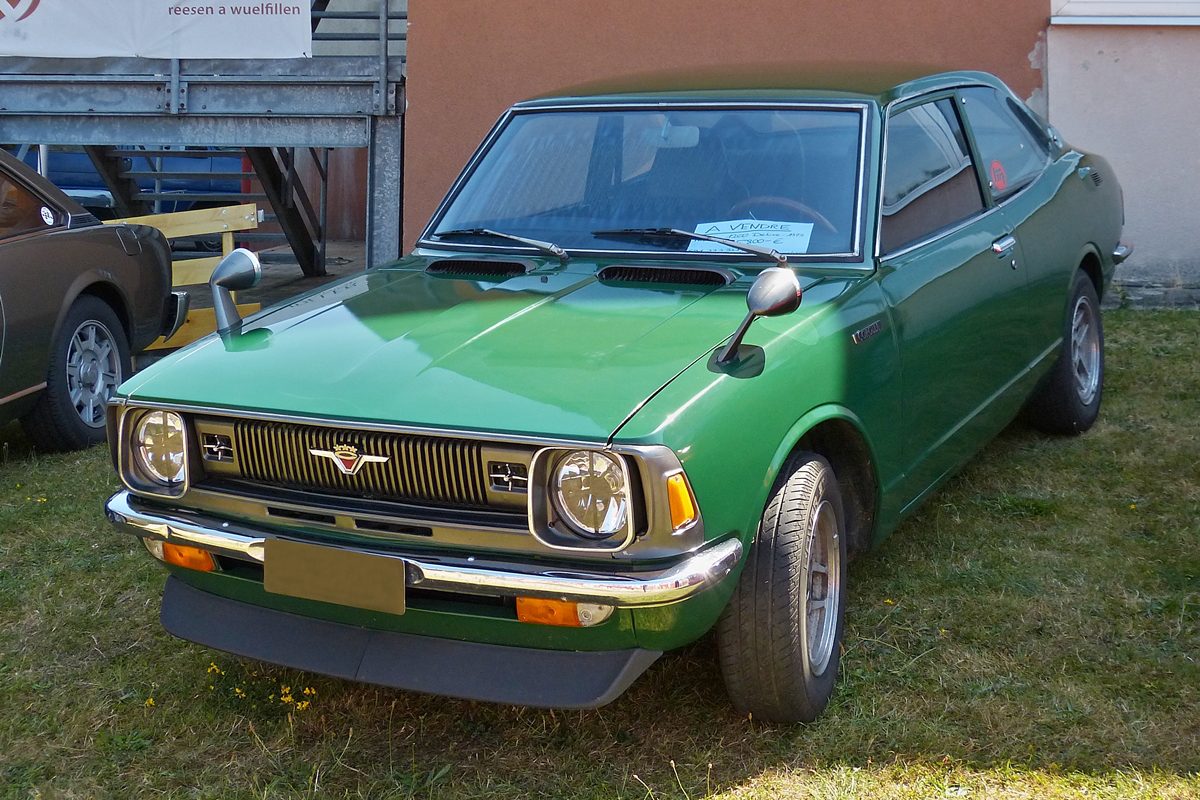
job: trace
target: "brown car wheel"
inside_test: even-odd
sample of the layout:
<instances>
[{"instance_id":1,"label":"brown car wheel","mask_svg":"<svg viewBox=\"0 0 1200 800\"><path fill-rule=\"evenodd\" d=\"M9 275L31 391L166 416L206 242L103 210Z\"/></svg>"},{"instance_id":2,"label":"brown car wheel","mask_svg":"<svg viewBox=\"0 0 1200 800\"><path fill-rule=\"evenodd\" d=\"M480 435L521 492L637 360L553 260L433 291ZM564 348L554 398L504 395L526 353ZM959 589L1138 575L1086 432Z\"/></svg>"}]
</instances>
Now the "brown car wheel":
<instances>
[{"instance_id":1,"label":"brown car wheel","mask_svg":"<svg viewBox=\"0 0 1200 800\"><path fill-rule=\"evenodd\" d=\"M120 321L109 305L94 296L82 295L72 305L51 349L45 389L36 404L21 420L24 430L36 448L45 452L83 449L105 439L105 407L119 384L131 374L130 354L125 333Z\"/></svg>"},{"instance_id":2,"label":"brown car wheel","mask_svg":"<svg viewBox=\"0 0 1200 800\"><path fill-rule=\"evenodd\" d=\"M819 455L801 452L793 455L781 473L762 516L755 539L731 601L718 622L717 635L721 666L727 691L735 707L765 721L781 723L812 722L823 712L833 692L840 659L845 599L847 549L842 503L838 485L828 462Z\"/></svg>"}]
</instances>

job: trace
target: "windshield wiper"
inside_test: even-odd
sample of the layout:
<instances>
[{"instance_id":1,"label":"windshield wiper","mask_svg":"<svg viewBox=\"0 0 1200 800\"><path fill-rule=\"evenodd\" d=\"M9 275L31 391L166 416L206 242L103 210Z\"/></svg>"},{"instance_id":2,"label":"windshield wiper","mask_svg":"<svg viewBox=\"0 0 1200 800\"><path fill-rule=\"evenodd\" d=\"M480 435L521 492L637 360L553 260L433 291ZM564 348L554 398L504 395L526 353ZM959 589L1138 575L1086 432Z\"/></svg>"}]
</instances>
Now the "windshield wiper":
<instances>
[{"instance_id":1,"label":"windshield wiper","mask_svg":"<svg viewBox=\"0 0 1200 800\"><path fill-rule=\"evenodd\" d=\"M556 257L565 265L571 258L563 248L553 243L534 239L484 228L467 228L435 233L432 235L438 238L442 238L454 236L486 236L514 241L536 249L540 251Z\"/></svg>"},{"instance_id":2,"label":"windshield wiper","mask_svg":"<svg viewBox=\"0 0 1200 800\"><path fill-rule=\"evenodd\" d=\"M673 228L649 228L631 228L591 231L592 235L601 238L680 238L717 243L775 261L778 266L787 267L787 257L773 249L750 244L745 244L729 239L701 234Z\"/></svg>"}]
</instances>

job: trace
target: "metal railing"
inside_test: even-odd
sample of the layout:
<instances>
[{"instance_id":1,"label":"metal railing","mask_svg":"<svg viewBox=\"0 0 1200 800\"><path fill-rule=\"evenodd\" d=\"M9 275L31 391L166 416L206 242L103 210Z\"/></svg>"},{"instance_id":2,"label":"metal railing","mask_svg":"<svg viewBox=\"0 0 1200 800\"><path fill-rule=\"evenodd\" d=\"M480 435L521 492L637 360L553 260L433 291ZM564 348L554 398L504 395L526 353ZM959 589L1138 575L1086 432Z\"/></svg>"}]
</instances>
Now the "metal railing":
<instances>
[{"instance_id":1,"label":"metal railing","mask_svg":"<svg viewBox=\"0 0 1200 800\"><path fill-rule=\"evenodd\" d=\"M398 57L404 60L408 21L407 3L392 0L312 0L311 15L315 56L330 55L374 55ZM317 43L349 43L349 47L320 47ZM320 50L349 49L354 52L320 52ZM339 5L360 7L337 9ZM334 11L328 8L335 5Z\"/></svg>"}]
</instances>

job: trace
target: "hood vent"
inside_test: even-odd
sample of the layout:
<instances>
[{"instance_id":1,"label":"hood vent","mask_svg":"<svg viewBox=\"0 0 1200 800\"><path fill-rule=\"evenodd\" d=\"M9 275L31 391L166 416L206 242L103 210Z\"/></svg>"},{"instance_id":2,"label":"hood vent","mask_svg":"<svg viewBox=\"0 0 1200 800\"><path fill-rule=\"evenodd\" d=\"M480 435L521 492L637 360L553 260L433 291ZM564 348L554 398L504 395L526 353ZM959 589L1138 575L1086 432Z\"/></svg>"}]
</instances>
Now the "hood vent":
<instances>
[{"instance_id":1,"label":"hood vent","mask_svg":"<svg viewBox=\"0 0 1200 800\"><path fill-rule=\"evenodd\" d=\"M722 286L731 283L734 279L733 274L724 270L693 268L655 267L638 267L617 265L604 268L597 274L598 280L606 282L635 283L660 283L678 285Z\"/></svg>"},{"instance_id":2,"label":"hood vent","mask_svg":"<svg viewBox=\"0 0 1200 800\"><path fill-rule=\"evenodd\" d=\"M531 266L525 262L472 260L466 259L445 259L431 263L425 270L425 274L458 277L467 279L478 278L489 280L504 280L526 274Z\"/></svg>"}]
</instances>

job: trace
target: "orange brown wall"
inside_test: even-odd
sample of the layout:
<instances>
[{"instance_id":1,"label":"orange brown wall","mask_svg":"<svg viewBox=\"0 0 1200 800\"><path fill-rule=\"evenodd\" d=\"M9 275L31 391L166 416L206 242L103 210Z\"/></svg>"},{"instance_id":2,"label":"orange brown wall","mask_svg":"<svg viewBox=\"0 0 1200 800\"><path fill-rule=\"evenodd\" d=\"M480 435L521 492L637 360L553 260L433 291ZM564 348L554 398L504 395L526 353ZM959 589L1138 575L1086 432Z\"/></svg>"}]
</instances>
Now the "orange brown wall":
<instances>
[{"instance_id":1,"label":"orange brown wall","mask_svg":"<svg viewBox=\"0 0 1200 800\"><path fill-rule=\"evenodd\" d=\"M408 251L448 188L497 117L514 102L581 84L639 74L696 69L708 72L723 65L762 66L774 72L793 66L891 62L918 63L944 69L979 69L997 74L1024 98L1042 96L1043 77L1040 69L1049 10L1046 0L1008 0L1002 3L955 0L848 0L813 2L787 0L410 0L405 148L405 228L403 249Z\"/></svg>"}]
</instances>

